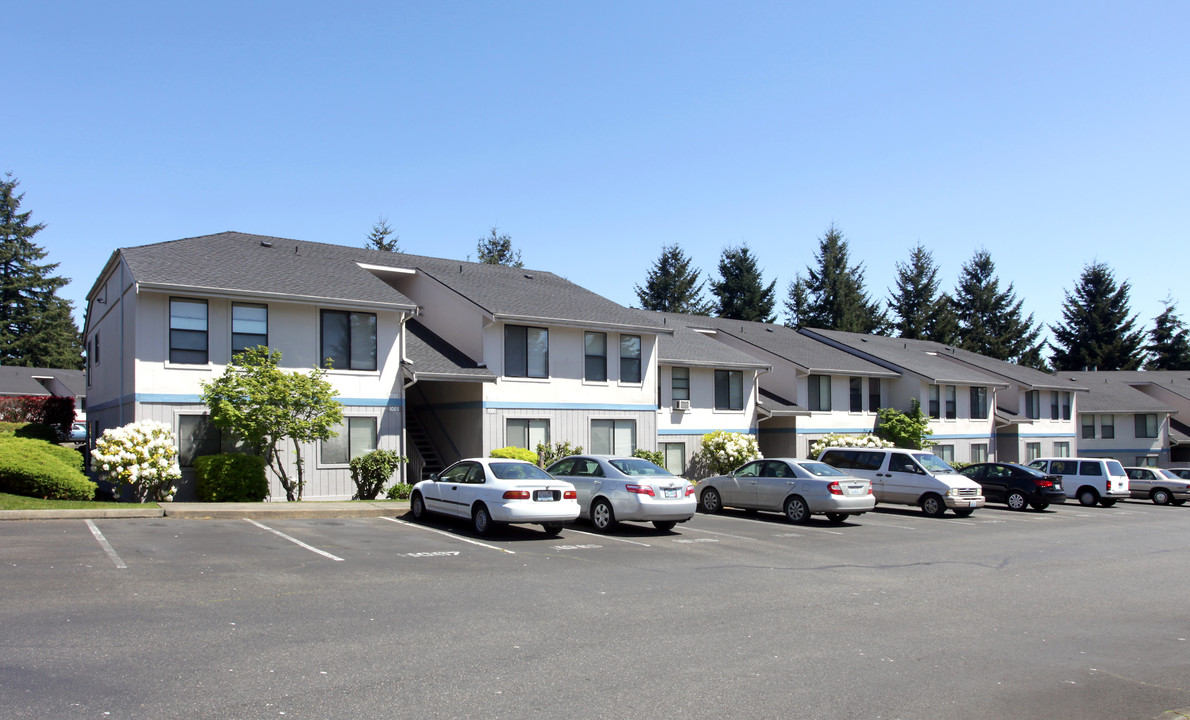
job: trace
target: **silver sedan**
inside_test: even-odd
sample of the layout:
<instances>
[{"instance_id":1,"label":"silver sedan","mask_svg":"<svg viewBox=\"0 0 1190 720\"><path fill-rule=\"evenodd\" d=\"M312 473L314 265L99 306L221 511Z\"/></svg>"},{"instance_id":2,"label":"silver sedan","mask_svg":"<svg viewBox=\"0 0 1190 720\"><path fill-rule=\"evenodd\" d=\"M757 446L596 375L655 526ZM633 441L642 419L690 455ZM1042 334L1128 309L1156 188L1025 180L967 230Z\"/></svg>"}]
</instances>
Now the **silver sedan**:
<instances>
[{"instance_id":1,"label":"silver sedan","mask_svg":"<svg viewBox=\"0 0 1190 720\"><path fill-rule=\"evenodd\" d=\"M619 521L651 521L658 530L671 530L677 523L689 520L697 510L693 485L684 478L676 476L663 468L642 458L595 455L568 456L552 464L545 470L555 477L570 483L576 488L582 518L590 519L595 528L602 532L611 531Z\"/></svg>"},{"instance_id":2,"label":"silver sedan","mask_svg":"<svg viewBox=\"0 0 1190 720\"><path fill-rule=\"evenodd\" d=\"M698 488L699 503L705 512L714 513L725 507L783 512L791 523L800 524L807 522L812 514L825 514L828 520L835 523L842 522L850 515L857 515L874 509L876 503L869 480L852 476L822 462L784 458L752 460L726 476L716 476L700 481Z\"/></svg>"}]
</instances>

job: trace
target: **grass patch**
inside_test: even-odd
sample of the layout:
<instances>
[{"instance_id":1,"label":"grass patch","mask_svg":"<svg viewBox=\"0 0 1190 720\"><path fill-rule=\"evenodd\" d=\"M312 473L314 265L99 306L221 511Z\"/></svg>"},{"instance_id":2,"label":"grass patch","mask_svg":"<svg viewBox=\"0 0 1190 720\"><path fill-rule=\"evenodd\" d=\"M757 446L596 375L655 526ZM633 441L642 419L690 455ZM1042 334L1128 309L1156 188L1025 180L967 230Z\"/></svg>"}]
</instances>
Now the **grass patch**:
<instances>
[{"instance_id":1,"label":"grass patch","mask_svg":"<svg viewBox=\"0 0 1190 720\"><path fill-rule=\"evenodd\" d=\"M128 509L141 506L137 504L110 502L58 500L34 498L4 493L0 493L0 510L28 510L51 509L109 509L113 508ZM155 502L144 505L156 507Z\"/></svg>"}]
</instances>

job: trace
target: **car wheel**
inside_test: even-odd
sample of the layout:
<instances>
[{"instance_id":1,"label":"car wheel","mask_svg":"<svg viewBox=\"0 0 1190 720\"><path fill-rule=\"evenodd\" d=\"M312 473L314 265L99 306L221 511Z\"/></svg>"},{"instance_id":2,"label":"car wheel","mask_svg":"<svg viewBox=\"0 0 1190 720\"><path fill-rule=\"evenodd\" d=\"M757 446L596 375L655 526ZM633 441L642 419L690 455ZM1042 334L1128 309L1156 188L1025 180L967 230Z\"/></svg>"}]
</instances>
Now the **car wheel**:
<instances>
[{"instance_id":1,"label":"car wheel","mask_svg":"<svg viewBox=\"0 0 1190 720\"><path fill-rule=\"evenodd\" d=\"M1006 503L1009 508L1017 511L1024 510L1027 506L1027 501L1024 495L1018 492L1011 492L1006 499Z\"/></svg>"},{"instance_id":2,"label":"car wheel","mask_svg":"<svg viewBox=\"0 0 1190 720\"><path fill-rule=\"evenodd\" d=\"M1040 502L1036 502L1031 505L1032 508L1037 511L1043 511L1049 507L1049 503Z\"/></svg>"},{"instance_id":3,"label":"car wheel","mask_svg":"<svg viewBox=\"0 0 1190 720\"><path fill-rule=\"evenodd\" d=\"M811 514L805 500L797 495L787 498L784 504L784 512L788 520L794 524L805 524L809 519Z\"/></svg>"},{"instance_id":4,"label":"car wheel","mask_svg":"<svg viewBox=\"0 0 1190 720\"><path fill-rule=\"evenodd\" d=\"M709 487L704 490L700 496L700 506L705 512L713 514L722 510L722 503L721 498L717 490L713 487Z\"/></svg>"},{"instance_id":5,"label":"car wheel","mask_svg":"<svg viewBox=\"0 0 1190 720\"><path fill-rule=\"evenodd\" d=\"M1078 500L1081 505L1090 507L1096 505L1099 500L1098 492L1092 488L1084 488L1079 491L1078 496Z\"/></svg>"},{"instance_id":6,"label":"car wheel","mask_svg":"<svg viewBox=\"0 0 1190 720\"><path fill-rule=\"evenodd\" d=\"M963 509L956 509L952 511L956 516L960 518L964 518L968 517L972 515L975 509L969 508Z\"/></svg>"},{"instance_id":7,"label":"car wheel","mask_svg":"<svg viewBox=\"0 0 1190 720\"><path fill-rule=\"evenodd\" d=\"M1182 499L1173 499L1172 501L1171 499L1171 504L1177 506L1181 506L1185 504L1186 500Z\"/></svg>"},{"instance_id":8,"label":"car wheel","mask_svg":"<svg viewBox=\"0 0 1190 720\"><path fill-rule=\"evenodd\" d=\"M847 517L847 513L826 513L826 517L828 521L834 524L839 524L845 521Z\"/></svg>"},{"instance_id":9,"label":"car wheel","mask_svg":"<svg viewBox=\"0 0 1190 720\"><path fill-rule=\"evenodd\" d=\"M652 523L657 530L662 531L671 531L676 525L676 521L654 521Z\"/></svg>"},{"instance_id":10,"label":"car wheel","mask_svg":"<svg viewBox=\"0 0 1190 720\"><path fill-rule=\"evenodd\" d=\"M931 493L922 498L921 503L921 508L924 514L930 517L935 518L943 516L946 510L945 504L940 496Z\"/></svg>"},{"instance_id":11,"label":"car wheel","mask_svg":"<svg viewBox=\"0 0 1190 720\"><path fill-rule=\"evenodd\" d=\"M410 506L412 517L416 520L422 520L426 514L426 510L423 497L420 493L413 493L410 499Z\"/></svg>"},{"instance_id":12,"label":"car wheel","mask_svg":"<svg viewBox=\"0 0 1190 720\"><path fill-rule=\"evenodd\" d=\"M614 512L611 505L607 500L600 498L595 501L592 505L590 513L591 520L595 529L601 532L607 532L614 528L617 522L614 516Z\"/></svg>"},{"instance_id":13,"label":"car wheel","mask_svg":"<svg viewBox=\"0 0 1190 720\"><path fill-rule=\"evenodd\" d=\"M1105 508L1114 506L1117 502L1117 499L1113 498L1101 498L1099 502L1101 506L1105 507Z\"/></svg>"},{"instance_id":14,"label":"car wheel","mask_svg":"<svg viewBox=\"0 0 1190 720\"><path fill-rule=\"evenodd\" d=\"M475 507L472 515L473 527L476 533L482 536L488 535L492 533L496 526L496 522L492 519L488 510L485 505L480 504Z\"/></svg>"},{"instance_id":15,"label":"car wheel","mask_svg":"<svg viewBox=\"0 0 1190 720\"><path fill-rule=\"evenodd\" d=\"M1154 504L1162 505L1166 505L1170 503L1172 499L1172 497L1169 491L1163 488L1158 488L1153 491L1151 495L1151 499Z\"/></svg>"},{"instance_id":16,"label":"car wheel","mask_svg":"<svg viewBox=\"0 0 1190 720\"><path fill-rule=\"evenodd\" d=\"M544 523L542 526L546 535L553 536L559 534L563 528L563 523Z\"/></svg>"}]
</instances>

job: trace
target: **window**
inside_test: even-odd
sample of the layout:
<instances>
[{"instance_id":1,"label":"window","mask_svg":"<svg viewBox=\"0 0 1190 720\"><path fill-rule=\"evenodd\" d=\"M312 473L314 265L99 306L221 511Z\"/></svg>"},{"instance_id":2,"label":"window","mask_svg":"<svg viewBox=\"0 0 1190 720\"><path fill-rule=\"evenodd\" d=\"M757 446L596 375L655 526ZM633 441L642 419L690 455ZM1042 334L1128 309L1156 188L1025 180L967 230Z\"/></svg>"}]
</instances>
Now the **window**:
<instances>
[{"instance_id":1,"label":"window","mask_svg":"<svg viewBox=\"0 0 1190 720\"><path fill-rule=\"evenodd\" d=\"M971 413L973 419L988 419L988 389L985 387L970 387Z\"/></svg>"},{"instance_id":2,"label":"window","mask_svg":"<svg viewBox=\"0 0 1190 720\"><path fill-rule=\"evenodd\" d=\"M183 467L192 467L196 458L203 456L221 453L221 435L219 429L212 423L208 415L178 415L179 465Z\"/></svg>"},{"instance_id":3,"label":"window","mask_svg":"<svg viewBox=\"0 0 1190 720\"><path fill-rule=\"evenodd\" d=\"M1093 439L1096 437L1095 416L1090 414L1085 414L1081 416L1081 438L1086 439Z\"/></svg>"},{"instance_id":4,"label":"window","mask_svg":"<svg viewBox=\"0 0 1190 720\"><path fill-rule=\"evenodd\" d=\"M95 336L95 343L94 347L95 351L95 363L96 365L100 364L100 331L97 330Z\"/></svg>"},{"instance_id":5,"label":"window","mask_svg":"<svg viewBox=\"0 0 1190 720\"><path fill-rule=\"evenodd\" d=\"M268 346L268 305L237 303L232 303L232 342L231 351L233 355L244 350L259 346Z\"/></svg>"},{"instance_id":6,"label":"window","mask_svg":"<svg viewBox=\"0 0 1190 720\"><path fill-rule=\"evenodd\" d=\"M945 462L949 463L954 461L954 445L935 445L933 448L933 454Z\"/></svg>"},{"instance_id":7,"label":"window","mask_svg":"<svg viewBox=\"0 0 1190 720\"><path fill-rule=\"evenodd\" d=\"M863 412L863 405L862 378L858 377L851 377L849 380L849 408L850 412Z\"/></svg>"},{"instance_id":8,"label":"window","mask_svg":"<svg viewBox=\"0 0 1190 720\"><path fill-rule=\"evenodd\" d=\"M1069 392L1063 392L1061 395L1061 419L1066 420L1070 420L1072 416L1072 394Z\"/></svg>"},{"instance_id":9,"label":"window","mask_svg":"<svg viewBox=\"0 0 1190 720\"><path fill-rule=\"evenodd\" d=\"M505 327L505 375L511 377L524 377L543 378L548 377L549 364L548 360L549 342L547 329L510 325Z\"/></svg>"},{"instance_id":10,"label":"window","mask_svg":"<svg viewBox=\"0 0 1190 720\"><path fill-rule=\"evenodd\" d=\"M628 383L642 383L641 348L641 336L623 335L620 338L620 381Z\"/></svg>"},{"instance_id":11,"label":"window","mask_svg":"<svg viewBox=\"0 0 1190 720\"><path fill-rule=\"evenodd\" d=\"M632 420L605 420L597 419L591 421L591 453L598 454L629 456L636 450L636 422Z\"/></svg>"},{"instance_id":12,"label":"window","mask_svg":"<svg viewBox=\"0 0 1190 720\"><path fill-rule=\"evenodd\" d=\"M1038 458L1041 454L1041 443L1026 443L1026 450L1027 462Z\"/></svg>"},{"instance_id":13,"label":"window","mask_svg":"<svg viewBox=\"0 0 1190 720\"><path fill-rule=\"evenodd\" d=\"M824 375L808 375L809 410L814 411L831 411L831 380L830 376Z\"/></svg>"},{"instance_id":14,"label":"window","mask_svg":"<svg viewBox=\"0 0 1190 720\"><path fill-rule=\"evenodd\" d=\"M1158 463L1158 459L1157 456L1137 456L1135 464L1138 466L1147 467L1156 467Z\"/></svg>"},{"instance_id":15,"label":"window","mask_svg":"<svg viewBox=\"0 0 1190 720\"><path fill-rule=\"evenodd\" d=\"M1102 464L1098 461L1084 461L1080 463L1079 474L1081 476L1100 476L1104 475Z\"/></svg>"},{"instance_id":16,"label":"window","mask_svg":"<svg viewBox=\"0 0 1190 720\"><path fill-rule=\"evenodd\" d=\"M667 470L675 475L683 475L685 472L685 443L661 443L661 449L664 459L664 465Z\"/></svg>"},{"instance_id":17,"label":"window","mask_svg":"<svg viewBox=\"0 0 1190 720\"><path fill-rule=\"evenodd\" d=\"M1134 416L1135 424L1135 437L1140 438L1157 438L1157 418L1156 414L1137 414Z\"/></svg>"},{"instance_id":18,"label":"window","mask_svg":"<svg viewBox=\"0 0 1190 720\"><path fill-rule=\"evenodd\" d=\"M715 370L715 410L743 410L743 404L742 371Z\"/></svg>"},{"instance_id":19,"label":"window","mask_svg":"<svg viewBox=\"0 0 1190 720\"><path fill-rule=\"evenodd\" d=\"M946 385L944 389L946 419L957 419L957 394L956 387L952 385Z\"/></svg>"},{"instance_id":20,"label":"window","mask_svg":"<svg viewBox=\"0 0 1190 720\"><path fill-rule=\"evenodd\" d=\"M343 423L336 428L337 436L321 442L321 461L323 465L346 464L352 459L376 449L377 441L377 422L375 417L345 417Z\"/></svg>"},{"instance_id":21,"label":"window","mask_svg":"<svg viewBox=\"0 0 1190 720\"><path fill-rule=\"evenodd\" d=\"M208 364L208 309L206 300L170 299L170 317L169 362L180 364ZM98 353L95 361L98 365Z\"/></svg>"},{"instance_id":22,"label":"window","mask_svg":"<svg viewBox=\"0 0 1190 720\"><path fill-rule=\"evenodd\" d=\"M868 411L875 413L882 407L881 400L881 382L880 378L868 378Z\"/></svg>"},{"instance_id":23,"label":"window","mask_svg":"<svg viewBox=\"0 0 1190 720\"><path fill-rule=\"evenodd\" d=\"M1051 419L1056 420L1060 419L1059 395L1059 391L1051 391L1051 409Z\"/></svg>"},{"instance_id":24,"label":"window","mask_svg":"<svg viewBox=\"0 0 1190 720\"><path fill-rule=\"evenodd\" d=\"M988 461L988 444L984 443L980 443L971 445L971 463L982 463Z\"/></svg>"},{"instance_id":25,"label":"window","mask_svg":"<svg viewBox=\"0 0 1190 720\"><path fill-rule=\"evenodd\" d=\"M89 389L92 383L92 359L93 355L92 344L89 340L87 347L86 358L86 384Z\"/></svg>"},{"instance_id":26,"label":"window","mask_svg":"<svg viewBox=\"0 0 1190 720\"><path fill-rule=\"evenodd\" d=\"M671 384L672 400L690 400L690 369L683 367L674 367L671 371Z\"/></svg>"},{"instance_id":27,"label":"window","mask_svg":"<svg viewBox=\"0 0 1190 720\"><path fill-rule=\"evenodd\" d=\"M930 384L928 387L928 416L933 419L938 419L941 417L940 406L940 390L938 385Z\"/></svg>"},{"instance_id":28,"label":"window","mask_svg":"<svg viewBox=\"0 0 1190 720\"><path fill-rule=\"evenodd\" d=\"M1054 442L1054 456L1059 457L1070 457L1070 442Z\"/></svg>"},{"instance_id":29,"label":"window","mask_svg":"<svg viewBox=\"0 0 1190 720\"><path fill-rule=\"evenodd\" d=\"M585 349L585 380L590 381L607 381L607 337L605 333L587 332L584 339Z\"/></svg>"},{"instance_id":30,"label":"window","mask_svg":"<svg viewBox=\"0 0 1190 720\"><path fill-rule=\"evenodd\" d=\"M377 370L377 334L376 315L371 313L321 310L321 350L320 359L321 367L354 370Z\"/></svg>"},{"instance_id":31,"label":"window","mask_svg":"<svg viewBox=\"0 0 1190 720\"><path fill-rule=\"evenodd\" d=\"M1040 392L1035 390L1033 391L1028 391L1025 396L1026 404L1026 417L1029 419L1040 419Z\"/></svg>"},{"instance_id":32,"label":"window","mask_svg":"<svg viewBox=\"0 0 1190 720\"><path fill-rule=\"evenodd\" d=\"M1101 415L1100 419L1101 439L1112 439L1115 437L1114 430L1114 415Z\"/></svg>"},{"instance_id":33,"label":"window","mask_svg":"<svg viewBox=\"0 0 1190 720\"><path fill-rule=\"evenodd\" d=\"M550 445L550 422L546 419L507 419L506 424L506 436L505 441L507 446L523 448L535 451L538 444Z\"/></svg>"}]
</instances>

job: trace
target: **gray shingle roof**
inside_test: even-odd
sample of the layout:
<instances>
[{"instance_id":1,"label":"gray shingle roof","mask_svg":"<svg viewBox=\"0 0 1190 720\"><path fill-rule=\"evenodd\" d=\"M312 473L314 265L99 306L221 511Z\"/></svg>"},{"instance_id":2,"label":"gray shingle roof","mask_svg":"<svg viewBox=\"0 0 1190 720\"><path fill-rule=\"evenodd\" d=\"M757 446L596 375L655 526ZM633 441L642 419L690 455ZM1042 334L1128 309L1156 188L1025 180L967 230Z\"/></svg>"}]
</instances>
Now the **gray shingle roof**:
<instances>
[{"instance_id":1,"label":"gray shingle roof","mask_svg":"<svg viewBox=\"0 0 1190 720\"><path fill-rule=\"evenodd\" d=\"M1088 392L1085 396L1079 396L1078 407L1079 412L1097 413L1170 413L1175 411L1170 406L1133 387L1127 375L1113 372L1062 372L1062 376L1087 388Z\"/></svg>"},{"instance_id":2,"label":"gray shingle roof","mask_svg":"<svg viewBox=\"0 0 1190 720\"><path fill-rule=\"evenodd\" d=\"M662 325L673 332L659 336L659 360L664 364L672 364L702 366L715 366L727 368L765 368L769 365L753 356L724 344L705 334L694 331L689 325L696 323L699 318L689 315L636 310L644 322Z\"/></svg>"},{"instance_id":3,"label":"gray shingle roof","mask_svg":"<svg viewBox=\"0 0 1190 720\"><path fill-rule=\"evenodd\" d=\"M800 332L856 351L922 377L936 384L946 383L950 384L1006 386L1004 378L944 355L951 355L948 347L938 343L811 328L803 328Z\"/></svg>"},{"instance_id":4,"label":"gray shingle roof","mask_svg":"<svg viewBox=\"0 0 1190 720\"><path fill-rule=\"evenodd\" d=\"M778 415L808 415L809 411L793 402L770 391L759 387L758 392L760 396L759 401L759 405L773 414Z\"/></svg>"},{"instance_id":5,"label":"gray shingle roof","mask_svg":"<svg viewBox=\"0 0 1190 720\"><path fill-rule=\"evenodd\" d=\"M1066 372L1056 374L1065 377L1075 376L1085 378L1087 383L1095 383L1095 378L1110 377L1115 381L1127 383L1135 387L1147 385L1158 386L1171 393L1190 400L1190 371L1088 371L1076 373Z\"/></svg>"},{"instance_id":6,"label":"gray shingle roof","mask_svg":"<svg viewBox=\"0 0 1190 720\"><path fill-rule=\"evenodd\" d=\"M85 374L82 370L25 367L21 366L0 366L0 395L48 396L52 393L34 377L52 377L56 379L72 393L76 396L86 396Z\"/></svg>"},{"instance_id":7,"label":"gray shingle roof","mask_svg":"<svg viewBox=\"0 0 1190 720\"><path fill-rule=\"evenodd\" d=\"M495 375L485 367L479 366L476 362L416 320L410 320L406 322L407 337L406 354L411 363L411 368L416 375L434 378L449 378L463 380L495 381Z\"/></svg>"}]
</instances>

